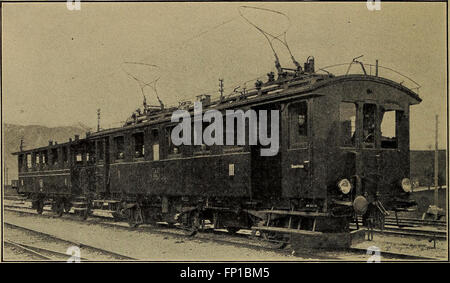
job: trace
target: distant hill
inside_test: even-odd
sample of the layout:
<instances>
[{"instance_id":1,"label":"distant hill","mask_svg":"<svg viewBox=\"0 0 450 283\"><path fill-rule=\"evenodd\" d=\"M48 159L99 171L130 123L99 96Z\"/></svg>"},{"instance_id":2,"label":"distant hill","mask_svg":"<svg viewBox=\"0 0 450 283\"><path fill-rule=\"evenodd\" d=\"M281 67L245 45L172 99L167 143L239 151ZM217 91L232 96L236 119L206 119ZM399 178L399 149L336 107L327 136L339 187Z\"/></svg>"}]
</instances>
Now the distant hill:
<instances>
[{"instance_id":1,"label":"distant hill","mask_svg":"<svg viewBox=\"0 0 450 283\"><path fill-rule=\"evenodd\" d=\"M27 149L44 146L48 145L49 140L56 141L59 143L67 142L69 138L73 137L77 134L81 136L85 136L85 132L89 130L86 126L80 125L57 127L52 128L39 125L31 125L27 126L11 124L3 124L3 144L4 148L3 150L5 166L8 168L8 180L17 179L17 157L12 155L13 152L19 151L20 141L22 136L24 140L24 149Z\"/></svg>"}]
</instances>

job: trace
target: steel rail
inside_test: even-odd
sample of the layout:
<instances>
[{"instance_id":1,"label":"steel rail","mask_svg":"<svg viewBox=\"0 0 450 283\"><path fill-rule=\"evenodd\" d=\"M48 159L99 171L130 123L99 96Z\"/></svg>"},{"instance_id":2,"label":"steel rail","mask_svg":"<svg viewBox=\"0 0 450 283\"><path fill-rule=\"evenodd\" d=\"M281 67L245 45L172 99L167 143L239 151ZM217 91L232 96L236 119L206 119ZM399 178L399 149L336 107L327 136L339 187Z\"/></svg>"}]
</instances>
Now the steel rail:
<instances>
[{"instance_id":1,"label":"steel rail","mask_svg":"<svg viewBox=\"0 0 450 283\"><path fill-rule=\"evenodd\" d=\"M25 252L41 259L46 260L52 260L52 258L46 256L34 250L28 248L20 244L5 239L3 242L7 245L9 245L15 248Z\"/></svg>"},{"instance_id":2,"label":"steel rail","mask_svg":"<svg viewBox=\"0 0 450 283\"><path fill-rule=\"evenodd\" d=\"M238 246L259 250L261 249L273 251L276 251L283 254L290 254L290 252L286 250L281 250L266 246L256 245L258 243L266 243L263 239L259 239L258 236L252 236L239 233L240 234L230 235L225 232L221 232L213 229L208 229L197 235L196 240L209 241ZM87 222L101 225L109 227L117 228L129 231L142 231L163 234L186 239L186 235L182 234L178 234L174 232L175 230L171 228L162 228L164 227L155 228L154 226L150 227L138 227L136 228L120 225L114 222L100 222L92 220L87 220L83 221L80 219L69 218L69 220L83 222ZM439 260L437 259L399 253L387 252L383 252L383 254L391 258L406 259ZM208 237L204 237L208 234L221 235L231 236L229 237L247 239L256 241L256 243L246 243L241 242L231 241L228 239L223 239ZM23 211L18 211L14 209L7 209L16 212L48 217L53 217L49 215L39 215L35 212ZM347 250L342 250L361 254L368 251L364 249L350 248ZM106 219L113 219L103 216L95 216L95 218ZM312 256L309 252L307 256ZM302 254L297 254L297 256L302 256ZM375 230L374 232L379 232Z\"/></svg>"},{"instance_id":3,"label":"steel rail","mask_svg":"<svg viewBox=\"0 0 450 283\"><path fill-rule=\"evenodd\" d=\"M137 259L124 255L115 252L100 248L80 242L76 242L71 240L65 239L61 237L45 233L41 231L39 231L18 225L7 222L3 222L4 226L25 231L32 233L58 241L63 242L65 242L74 246L78 246L80 248L84 248L92 250L98 253L101 253L118 258L128 260L135 260Z\"/></svg>"}]
</instances>

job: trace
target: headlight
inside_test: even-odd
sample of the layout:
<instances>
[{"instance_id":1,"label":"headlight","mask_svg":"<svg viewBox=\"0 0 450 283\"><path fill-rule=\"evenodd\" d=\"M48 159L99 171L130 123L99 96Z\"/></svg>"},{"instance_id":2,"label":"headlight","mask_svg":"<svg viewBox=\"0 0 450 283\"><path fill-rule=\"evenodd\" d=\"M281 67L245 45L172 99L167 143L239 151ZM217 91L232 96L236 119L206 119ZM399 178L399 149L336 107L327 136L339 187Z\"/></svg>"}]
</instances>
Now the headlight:
<instances>
[{"instance_id":1,"label":"headlight","mask_svg":"<svg viewBox=\"0 0 450 283\"><path fill-rule=\"evenodd\" d=\"M412 188L411 182L410 179L406 178L403 178L401 182L401 186L404 191L407 192L411 192Z\"/></svg>"},{"instance_id":2,"label":"headlight","mask_svg":"<svg viewBox=\"0 0 450 283\"><path fill-rule=\"evenodd\" d=\"M347 179L343 179L338 182L338 186L340 190L343 194L347 194L351 191L352 187L352 186L349 180Z\"/></svg>"}]
</instances>

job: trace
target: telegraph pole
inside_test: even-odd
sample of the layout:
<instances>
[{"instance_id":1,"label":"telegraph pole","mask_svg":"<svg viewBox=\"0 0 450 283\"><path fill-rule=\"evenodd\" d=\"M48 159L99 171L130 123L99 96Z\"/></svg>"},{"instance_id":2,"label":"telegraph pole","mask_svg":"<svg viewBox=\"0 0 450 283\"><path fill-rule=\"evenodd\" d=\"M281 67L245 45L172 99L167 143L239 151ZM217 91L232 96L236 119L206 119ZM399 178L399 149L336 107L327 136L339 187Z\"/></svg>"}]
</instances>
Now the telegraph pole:
<instances>
[{"instance_id":1,"label":"telegraph pole","mask_svg":"<svg viewBox=\"0 0 450 283\"><path fill-rule=\"evenodd\" d=\"M100 130L100 109L97 109L97 118L98 122L97 127L97 132L101 131Z\"/></svg>"},{"instance_id":2,"label":"telegraph pole","mask_svg":"<svg viewBox=\"0 0 450 283\"><path fill-rule=\"evenodd\" d=\"M220 94L220 101L224 100L223 99L223 90L224 92L223 85L223 79L219 79L219 84L220 90L219 88Z\"/></svg>"},{"instance_id":3,"label":"telegraph pole","mask_svg":"<svg viewBox=\"0 0 450 283\"><path fill-rule=\"evenodd\" d=\"M434 168L434 181L435 185L434 198L434 203L437 208L438 206L438 201L439 197L438 192L438 115L436 115L435 127L435 149Z\"/></svg>"}]
</instances>

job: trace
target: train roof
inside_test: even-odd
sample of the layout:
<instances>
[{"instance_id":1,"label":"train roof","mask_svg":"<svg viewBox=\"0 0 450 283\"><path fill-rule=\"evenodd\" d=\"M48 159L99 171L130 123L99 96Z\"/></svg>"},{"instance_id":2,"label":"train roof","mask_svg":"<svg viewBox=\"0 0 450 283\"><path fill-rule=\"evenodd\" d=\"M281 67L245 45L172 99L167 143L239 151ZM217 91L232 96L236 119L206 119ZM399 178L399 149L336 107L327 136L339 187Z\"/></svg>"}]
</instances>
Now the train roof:
<instances>
[{"instance_id":1,"label":"train roof","mask_svg":"<svg viewBox=\"0 0 450 283\"><path fill-rule=\"evenodd\" d=\"M203 101L203 112L211 109L220 110L234 109L240 107L248 107L301 98L320 96L326 95L316 91L324 87L331 85L349 81L371 81L387 85L397 89L403 92L410 98L411 104L419 104L422 100L417 93L401 84L388 79L377 76L352 74L348 75L335 76L331 74L322 74L313 73L309 74L305 74L295 77L286 77L260 84L259 86L252 89L241 92L237 92L227 97L211 101L207 100ZM84 142L84 141L106 136L130 129L166 123L170 121L173 112L180 109L192 112L194 108L192 104L185 107L172 107L162 110L151 110L147 113L135 116L134 121L129 121L121 127L106 129L91 133L86 133L86 137L64 143L56 144L51 144L42 147L15 152L12 154L27 153L42 150L54 147L70 145Z\"/></svg>"}]
</instances>

